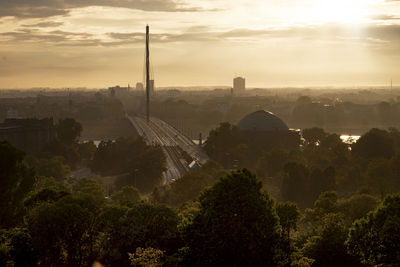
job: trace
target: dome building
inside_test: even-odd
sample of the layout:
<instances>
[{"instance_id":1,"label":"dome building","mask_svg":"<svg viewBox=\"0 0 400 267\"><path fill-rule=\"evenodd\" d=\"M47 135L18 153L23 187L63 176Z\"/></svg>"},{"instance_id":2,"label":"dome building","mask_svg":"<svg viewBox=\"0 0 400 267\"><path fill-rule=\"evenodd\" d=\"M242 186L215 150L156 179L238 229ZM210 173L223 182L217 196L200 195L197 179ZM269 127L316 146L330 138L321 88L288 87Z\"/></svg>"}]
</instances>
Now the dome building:
<instances>
[{"instance_id":1,"label":"dome building","mask_svg":"<svg viewBox=\"0 0 400 267\"><path fill-rule=\"evenodd\" d=\"M247 115L237 123L237 127L244 133L244 137L249 145L255 149L268 150L275 148L293 149L297 147L301 144L301 140L300 131L296 130L291 130L279 117L268 111L260 110Z\"/></svg>"},{"instance_id":2,"label":"dome building","mask_svg":"<svg viewBox=\"0 0 400 267\"><path fill-rule=\"evenodd\" d=\"M288 127L281 119L270 112L262 110L260 110L246 116L238 122L237 126L244 131L266 131L270 132L281 131L289 131Z\"/></svg>"}]
</instances>

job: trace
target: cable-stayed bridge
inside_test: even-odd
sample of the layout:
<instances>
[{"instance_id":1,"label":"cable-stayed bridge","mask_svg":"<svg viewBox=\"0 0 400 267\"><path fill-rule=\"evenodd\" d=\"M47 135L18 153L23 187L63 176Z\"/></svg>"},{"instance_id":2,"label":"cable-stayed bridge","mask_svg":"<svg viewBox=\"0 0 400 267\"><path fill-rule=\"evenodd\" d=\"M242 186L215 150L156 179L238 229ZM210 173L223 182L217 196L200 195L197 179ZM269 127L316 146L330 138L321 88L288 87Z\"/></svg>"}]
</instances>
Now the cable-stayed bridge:
<instances>
[{"instance_id":1,"label":"cable-stayed bridge","mask_svg":"<svg viewBox=\"0 0 400 267\"><path fill-rule=\"evenodd\" d=\"M127 117L136 129L139 135L143 137L148 145L159 145L163 150L166 157L167 170L164 174L165 182L163 183L168 184L182 177L186 173L195 165L199 166L207 162L209 159L205 152L191 140L172 126L165 122L155 117L151 117L149 123L144 116L136 116L132 117L127 115ZM182 151L185 151L195 161L190 164L186 161L182 155Z\"/></svg>"}]
</instances>

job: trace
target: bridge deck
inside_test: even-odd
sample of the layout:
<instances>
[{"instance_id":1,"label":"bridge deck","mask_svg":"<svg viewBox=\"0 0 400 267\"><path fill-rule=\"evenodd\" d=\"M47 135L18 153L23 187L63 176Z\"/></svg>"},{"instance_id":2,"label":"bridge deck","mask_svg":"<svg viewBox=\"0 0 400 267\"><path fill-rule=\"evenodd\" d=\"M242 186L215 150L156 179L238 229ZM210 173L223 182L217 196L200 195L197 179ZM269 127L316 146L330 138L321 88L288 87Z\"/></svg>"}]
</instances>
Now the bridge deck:
<instances>
[{"instance_id":1,"label":"bridge deck","mask_svg":"<svg viewBox=\"0 0 400 267\"><path fill-rule=\"evenodd\" d=\"M179 148L188 153L193 158L201 164L203 164L208 161L208 157L201 149L198 145L194 144L191 140L167 123L159 119L152 117L149 124L146 122L145 118L137 116L133 117L127 116L139 134L144 137L145 140L148 145L160 145L162 148L166 156L167 170L164 175L166 185L170 183L174 180L181 178L185 173L189 171L188 164L181 158Z\"/></svg>"}]
</instances>

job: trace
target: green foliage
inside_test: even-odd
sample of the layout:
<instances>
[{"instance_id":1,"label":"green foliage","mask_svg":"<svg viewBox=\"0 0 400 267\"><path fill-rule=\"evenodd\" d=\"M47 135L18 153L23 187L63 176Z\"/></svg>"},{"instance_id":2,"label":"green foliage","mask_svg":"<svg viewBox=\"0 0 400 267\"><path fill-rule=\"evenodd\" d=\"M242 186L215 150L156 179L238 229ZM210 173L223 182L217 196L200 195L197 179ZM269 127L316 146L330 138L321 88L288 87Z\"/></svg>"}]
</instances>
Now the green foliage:
<instances>
[{"instance_id":1,"label":"green foliage","mask_svg":"<svg viewBox=\"0 0 400 267\"><path fill-rule=\"evenodd\" d=\"M302 135L305 140L309 143L314 144L318 142L320 142L325 138L327 134L322 128L314 127L312 128L310 128L302 130Z\"/></svg>"},{"instance_id":2,"label":"green foliage","mask_svg":"<svg viewBox=\"0 0 400 267\"><path fill-rule=\"evenodd\" d=\"M360 138L352 147L352 155L368 159L377 158L391 158L395 154L394 145L394 141L390 135L387 131L374 128L369 131Z\"/></svg>"},{"instance_id":3,"label":"green foliage","mask_svg":"<svg viewBox=\"0 0 400 267\"><path fill-rule=\"evenodd\" d=\"M281 248L284 254L282 261L289 264L291 259L291 255L294 251L291 240L290 234L292 230L297 230L297 223L300 216L300 212L296 204L291 202L285 202L281 203L276 203L276 212L278 216L281 227L281 238L280 242L281 244Z\"/></svg>"},{"instance_id":4,"label":"green foliage","mask_svg":"<svg viewBox=\"0 0 400 267\"><path fill-rule=\"evenodd\" d=\"M363 217L369 212L373 210L377 207L379 203L379 199L371 195L365 194L355 194L349 198L340 200L338 204L338 209L344 216L348 225L359 219Z\"/></svg>"},{"instance_id":5,"label":"green foliage","mask_svg":"<svg viewBox=\"0 0 400 267\"><path fill-rule=\"evenodd\" d=\"M33 169L28 167L24 160L25 153L15 148L9 143L5 141L1 141L0 144L0 228L9 228L21 223L24 213L23 200L33 188L35 180L35 173Z\"/></svg>"},{"instance_id":6,"label":"green foliage","mask_svg":"<svg viewBox=\"0 0 400 267\"><path fill-rule=\"evenodd\" d=\"M312 168L311 171L303 165L298 163L289 163L284 166L285 173L282 181L281 190L281 194L284 200L295 202L302 208L309 207L317 198L322 192L334 189L336 184L335 179L336 173L334 167L328 167L322 171L318 168Z\"/></svg>"},{"instance_id":7,"label":"green foliage","mask_svg":"<svg viewBox=\"0 0 400 267\"><path fill-rule=\"evenodd\" d=\"M93 157L97 149L97 148L93 141L89 141L87 142L86 142L78 144L78 151L82 159L89 160L91 160Z\"/></svg>"},{"instance_id":8,"label":"green foliage","mask_svg":"<svg viewBox=\"0 0 400 267\"><path fill-rule=\"evenodd\" d=\"M290 154L287 152L283 150L278 149L274 149L273 151L267 152L262 155L258 161L257 166L257 173L261 173L263 177L271 177L276 176L279 172L283 170L284 165L290 160Z\"/></svg>"},{"instance_id":9,"label":"green foliage","mask_svg":"<svg viewBox=\"0 0 400 267\"><path fill-rule=\"evenodd\" d=\"M32 237L32 245L38 256L39 265L44 266L81 266L91 264L97 256L98 245L95 241L99 233L99 229L96 228L99 209L93 199L74 196L66 196L54 203L43 203L31 210L27 219L27 226Z\"/></svg>"},{"instance_id":10,"label":"green foliage","mask_svg":"<svg viewBox=\"0 0 400 267\"><path fill-rule=\"evenodd\" d=\"M71 169L74 169L81 159L77 149L77 145L76 143L70 144L65 144L58 140L54 140L54 141L50 143L46 146L42 155L45 158L51 159L55 156L61 157L65 159L65 163L70 166Z\"/></svg>"},{"instance_id":11,"label":"green foliage","mask_svg":"<svg viewBox=\"0 0 400 267\"><path fill-rule=\"evenodd\" d=\"M280 224L282 228L282 233L286 235L285 236L289 237L290 235L290 231L293 230L297 230L297 222L299 218L300 214L300 212L296 204L291 202L283 202L281 203L277 203L276 208L277 216L278 214Z\"/></svg>"},{"instance_id":12,"label":"green foliage","mask_svg":"<svg viewBox=\"0 0 400 267\"><path fill-rule=\"evenodd\" d=\"M209 160L206 164L202 166L200 170L194 172L188 173L179 179L171 183L170 185L154 189L152 196L154 200L160 203L164 203L172 206L177 207L181 206L185 202L194 200L198 197L203 189L215 183L219 177L223 176L225 173L224 169L217 163Z\"/></svg>"},{"instance_id":13,"label":"green foliage","mask_svg":"<svg viewBox=\"0 0 400 267\"><path fill-rule=\"evenodd\" d=\"M205 148L205 150L210 157L220 163L227 168L232 168L232 164L234 159L244 158L245 154L243 150L246 147L243 147L244 141L241 131L237 127L226 122L219 124L219 127L214 130L210 131Z\"/></svg>"},{"instance_id":14,"label":"green foliage","mask_svg":"<svg viewBox=\"0 0 400 267\"><path fill-rule=\"evenodd\" d=\"M68 145L71 145L77 142L78 138L79 138L82 131L82 125L78 122L71 118L66 118L64 119L60 119L56 125L55 126L58 139L61 143Z\"/></svg>"},{"instance_id":15,"label":"green foliage","mask_svg":"<svg viewBox=\"0 0 400 267\"><path fill-rule=\"evenodd\" d=\"M181 245L178 229L179 218L174 211L164 206L154 205L143 203L134 205L132 208L108 208L104 210L101 220L105 223L103 227L106 229L106 236L105 240L108 250L104 257L105 263L110 262L110 264L120 266L125 266L129 265L129 260L126 254L139 247L144 248L150 247L169 252L177 250Z\"/></svg>"},{"instance_id":16,"label":"green foliage","mask_svg":"<svg viewBox=\"0 0 400 267\"><path fill-rule=\"evenodd\" d=\"M198 266L273 266L279 237L278 226L278 219L275 213L273 200L261 191L262 184L255 176L245 169L230 174L222 178L212 187L204 191L200 197L200 209L193 219L192 223L188 224L183 233L184 239L190 250L186 260L189 265Z\"/></svg>"},{"instance_id":17,"label":"green foliage","mask_svg":"<svg viewBox=\"0 0 400 267\"><path fill-rule=\"evenodd\" d=\"M296 163L289 163L284 166L285 174L282 181L281 190L281 194L284 200L298 203L302 207L308 204L304 200L305 193L308 189L307 186L309 173L308 169L304 165Z\"/></svg>"},{"instance_id":18,"label":"green foliage","mask_svg":"<svg viewBox=\"0 0 400 267\"><path fill-rule=\"evenodd\" d=\"M344 243L347 237L347 230L341 216L340 215L331 213L326 215L323 219L323 224L318 231L318 235L312 237L308 240L303 249L303 252L306 257L314 259L316 261L311 266L330 266L334 267L339 266L360 266L360 265L355 258L348 254Z\"/></svg>"},{"instance_id":19,"label":"green foliage","mask_svg":"<svg viewBox=\"0 0 400 267\"><path fill-rule=\"evenodd\" d=\"M400 261L400 205L400 194L396 194L387 196L381 205L362 219L356 221L351 228L347 242L348 249L351 254L359 258L362 263L368 266L374 266L378 265L387 266L396 266Z\"/></svg>"},{"instance_id":20,"label":"green foliage","mask_svg":"<svg viewBox=\"0 0 400 267\"><path fill-rule=\"evenodd\" d=\"M61 156L53 156L55 157L47 158L38 158L30 157L29 160L30 165L36 169L38 175L48 177L53 177L59 181L67 180L70 176L71 170L69 166L64 164L64 160L66 160Z\"/></svg>"},{"instance_id":21,"label":"green foliage","mask_svg":"<svg viewBox=\"0 0 400 267\"><path fill-rule=\"evenodd\" d=\"M129 253L129 257L131 261L131 266L138 266L155 267L159 267L163 266L162 261L164 254L161 250L152 248L150 247L145 249L138 247L135 253Z\"/></svg>"},{"instance_id":22,"label":"green foliage","mask_svg":"<svg viewBox=\"0 0 400 267\"><path fill-rule=\"evenodd\" d=\"M160 147L147 146L142 138L120 138L115 141L102 141L99 145L98 149L95 154L91 168L94 172L102 174L103 176L110 175L128 174L130 175L121 176L116 182L116 186L120 188L127 185L135 186L142 191L150 191L156 186L160 184L162 176L162 172L165 171L165 155Z\"/></svg>"},{"instance_id":23,"label":"green foliage","mask_svg":"<svg viewBox=\"0 0 400 267\"><path fill-rule=\"evenodd\" d=\"M15 228L10 231L10 256L13 261L15 267L21 266L34 266L37 260L35 251L32 246L32 242L30 233L29 233L28 229L24 228Z\"/></svg>"},{"instance_id":24,"label":"green foliage","mask_svg":"<svg viewBox=\"0 0 400 267\"><path fill-rule=\"evenodd\" d=\"M135 204L139 202L140 202L141 199L139 191L134 187L132 186L125 186L119 191L113 193L111 197L112 199L121 205L131 207Z\"/></svg>"},{"instance_id":25,"label":"green foliage","mask_svg":"<svg viewBox=\"0 0 400 267\"><path fill-rule=\"evenodd\" d=\"M96 181L91 179L83 178L81 179L80 179L72 186L72 190L74 194L80 196L93 199L100 207L105 201L105 189Z\"/></svg>"}]
</instances>

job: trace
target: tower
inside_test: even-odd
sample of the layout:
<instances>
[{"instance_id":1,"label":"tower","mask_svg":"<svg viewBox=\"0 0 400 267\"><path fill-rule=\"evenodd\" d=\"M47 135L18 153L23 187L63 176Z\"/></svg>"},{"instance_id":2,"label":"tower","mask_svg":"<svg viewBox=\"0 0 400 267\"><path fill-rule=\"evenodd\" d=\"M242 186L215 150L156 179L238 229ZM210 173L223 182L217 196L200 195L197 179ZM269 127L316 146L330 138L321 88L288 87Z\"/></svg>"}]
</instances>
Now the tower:
<instances>
[{"instance_id":1,"label":"tower","mask_svg":"<svg viewBox=\"0 0 400 267\"><path fill-rule=\"evenodd\" d=\"M147 24L146 29L146 119L149 124L150 121L150 71L149 52L149 27Z\"/></svg>"}]
</instances>

